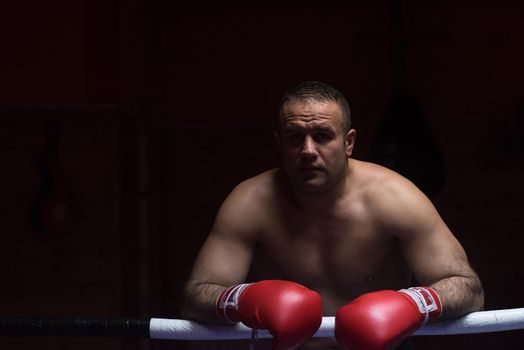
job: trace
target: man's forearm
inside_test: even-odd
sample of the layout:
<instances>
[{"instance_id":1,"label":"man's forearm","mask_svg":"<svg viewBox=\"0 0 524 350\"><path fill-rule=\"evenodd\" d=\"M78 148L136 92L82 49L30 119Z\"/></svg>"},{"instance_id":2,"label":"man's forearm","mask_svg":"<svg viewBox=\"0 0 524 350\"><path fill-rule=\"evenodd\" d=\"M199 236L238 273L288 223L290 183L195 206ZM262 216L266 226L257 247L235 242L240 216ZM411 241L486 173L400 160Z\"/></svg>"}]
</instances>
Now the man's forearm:
<instances>
[{"instance_id":1,"label":"man's forearm","mask_svg":"<svg viewBox=\"0 0 524 350\"><path fill-rule=\"evenodd\" d=\"M189 283L184 291L183 300L181 310L181 316L184 318L206 323L214 323L216 324L223 323L216 314L215 307L216 301L221 292L226 288L217 284L195 283Z\"/></svg>"},{"instance_id":2,"label":"man's forearm","mask_svg":"<svg viewBox=\"0 0 524 350\"><path fill-rule=\"evenodd\" d=\"M440 297L443 307L442 319L451 319L459 317L467 313L482 310L484 303L484 295L482 286L479 278L475 275L469 276L455 276L442 279L430 286L437 292Z\"/></svg>"}]
</instances>

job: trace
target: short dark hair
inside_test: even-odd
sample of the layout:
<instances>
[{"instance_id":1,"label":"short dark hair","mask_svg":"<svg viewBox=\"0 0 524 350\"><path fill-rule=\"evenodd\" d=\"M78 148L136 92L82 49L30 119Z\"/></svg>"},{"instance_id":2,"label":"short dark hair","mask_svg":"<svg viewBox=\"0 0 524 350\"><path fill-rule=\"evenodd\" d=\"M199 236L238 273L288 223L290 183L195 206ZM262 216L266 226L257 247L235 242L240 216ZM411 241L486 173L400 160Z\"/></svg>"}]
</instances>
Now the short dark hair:
<instances>
[{"instance_id":1,"label":"short dark hair","mask_svg":"<svg viewBox=\"0 0 524 350\"><path fill-rule=\"evenodd\" d=\"M280 126L280 119L282 111L284 105L291 100L297 100L306 102L309 101L325 102L329 101L336 102L339 106L343 114L343 127L345 132L349 131L351 127L351 114L348 102L342 93L330 85L319 81L306 81L300 83L286 91L281 101L278 112L279 124Z\"/></svg>"}]
</instances>

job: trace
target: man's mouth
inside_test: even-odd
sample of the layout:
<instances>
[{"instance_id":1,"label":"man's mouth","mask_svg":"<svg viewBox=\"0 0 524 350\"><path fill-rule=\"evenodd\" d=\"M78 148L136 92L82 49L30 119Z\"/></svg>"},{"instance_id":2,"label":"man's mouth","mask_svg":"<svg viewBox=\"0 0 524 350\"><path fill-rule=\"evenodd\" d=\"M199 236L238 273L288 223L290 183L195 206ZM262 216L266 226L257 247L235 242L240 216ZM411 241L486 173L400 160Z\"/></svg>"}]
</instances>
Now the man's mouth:
<instances>
[{"instance_id":1,"label":"man's mouth","mask_svg":"<svg viewBox=\"0 0 524 350\"><path fill-rule=\"evenodd\" d=\"M302 166L299 168L303 171L309 172L310 171L321 171L322 169L321 167L311 166Z\"/></svg>"}]
</instances>

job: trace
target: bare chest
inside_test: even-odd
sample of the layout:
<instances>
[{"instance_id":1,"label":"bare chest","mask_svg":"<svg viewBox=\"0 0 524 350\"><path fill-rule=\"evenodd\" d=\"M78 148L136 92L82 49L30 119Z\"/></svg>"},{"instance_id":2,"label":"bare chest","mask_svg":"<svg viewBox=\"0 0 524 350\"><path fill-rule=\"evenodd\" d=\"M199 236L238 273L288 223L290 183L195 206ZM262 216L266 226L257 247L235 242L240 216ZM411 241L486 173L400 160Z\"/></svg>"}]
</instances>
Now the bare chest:
<instances>
[{"instance_id":1,"label":"bare chest","mask_svg":"<svg viewBox=\"0 0 524 350\"><path fill-rule=\"evenodd\" d=\"M362 293L382 289L397 289L405 286L409 275L404 264L400 247L394 238L388 237L369 217L346 215L345 219L327 218L289 217L285 220L274 220L263 234L258 247L259 258L254 262L254 268L263 273L265 278L281 278L295 281L315 290L322 294L325 305L325 313L333 314L336 309Z\"/></svg>"}]
</instances>

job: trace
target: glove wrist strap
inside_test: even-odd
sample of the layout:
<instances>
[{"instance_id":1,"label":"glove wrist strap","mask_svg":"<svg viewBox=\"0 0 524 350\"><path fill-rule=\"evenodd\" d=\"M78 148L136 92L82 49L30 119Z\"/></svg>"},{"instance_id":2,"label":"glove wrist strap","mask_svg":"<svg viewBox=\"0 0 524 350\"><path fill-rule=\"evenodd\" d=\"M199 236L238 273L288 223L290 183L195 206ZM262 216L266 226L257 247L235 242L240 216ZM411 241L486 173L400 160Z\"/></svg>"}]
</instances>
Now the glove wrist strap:
<instances>
[{"instance_id":1,"label":"glove wrist strap","mask_svg":"<svg viewBox=\"0 0 524 350\"><path fill-rule=\"evenodd\" d=\"M237 316L237 311L239 307L239 301L241 293L252 284L239 284L230 287L226 289L221 293L217 299L216 304L216 312L219 318L225 321L230 323L234 323L240 321Z\"/></svg>"},{"instance_id":2,"label":"glove wrist strap","mask_svg":"<svg viewBox=\"0 0 524 350\"><path fill-rule=\"evenodd\" d=\"M431 323L439 319L442 313L442 305L440 299L438 295L432 288L426 287L411 287L413 288L403 289L399 291L404 294L411 298L418 308L423 318L423 323L421 324Z\"/></svg>"}]
</instances>

